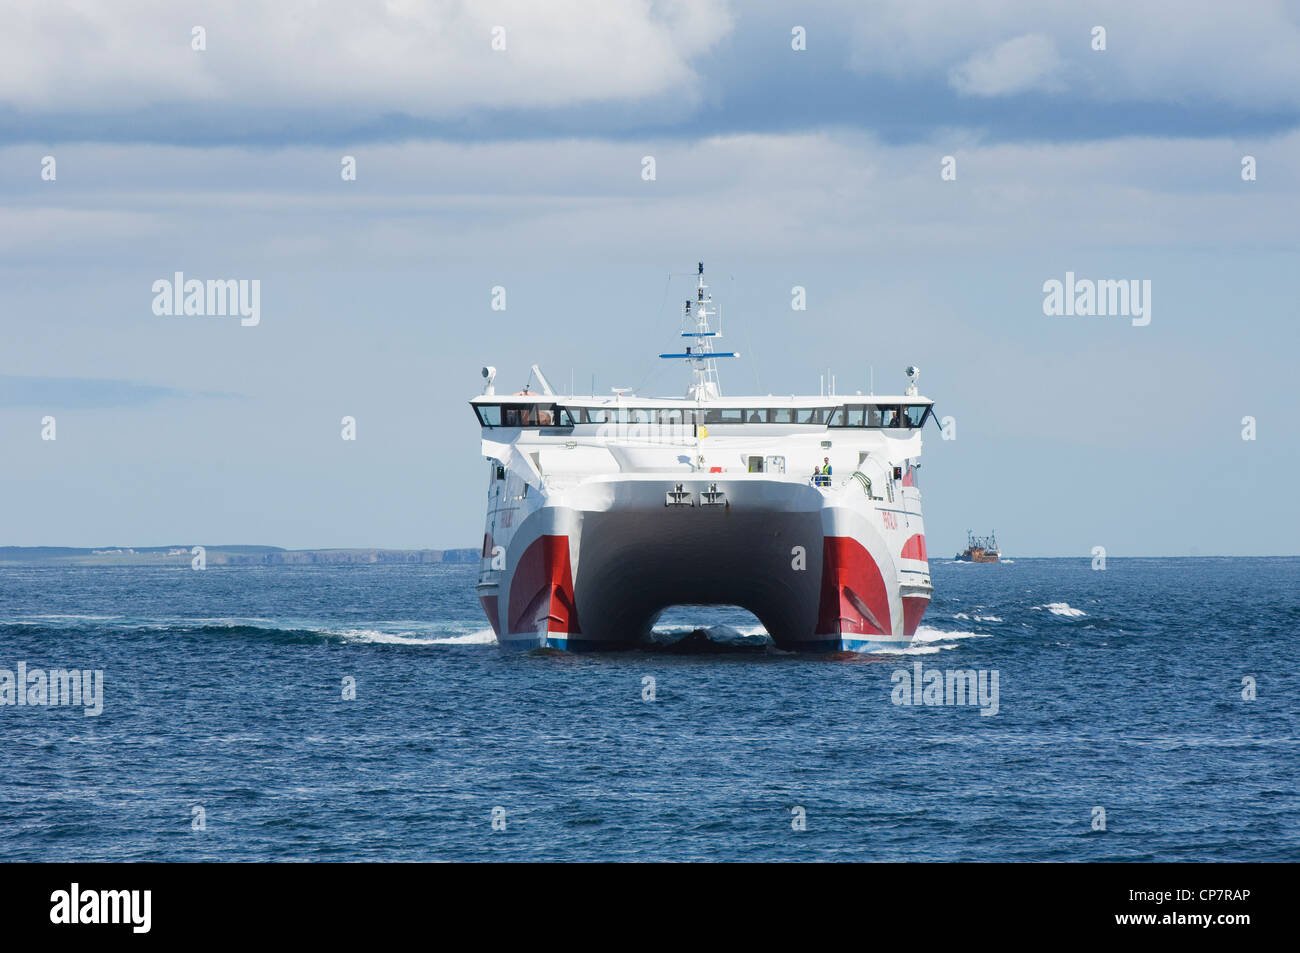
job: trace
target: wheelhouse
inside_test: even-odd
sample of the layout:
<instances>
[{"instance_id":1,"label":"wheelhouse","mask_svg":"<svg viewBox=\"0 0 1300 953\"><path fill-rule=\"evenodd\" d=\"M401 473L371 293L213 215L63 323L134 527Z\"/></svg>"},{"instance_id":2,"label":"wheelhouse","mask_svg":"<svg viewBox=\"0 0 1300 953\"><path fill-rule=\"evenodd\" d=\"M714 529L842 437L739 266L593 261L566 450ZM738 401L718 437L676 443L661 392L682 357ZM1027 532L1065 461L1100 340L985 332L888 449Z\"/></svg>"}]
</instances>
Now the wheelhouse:
<instances>
[{"instance_id":1,"label":"wheelhouse","mask_svg":"<svg viewBox=\"0 0 1300 953\"><path fill-rule=\"evenodd\" d=\"M932 414L932 406L928 404L847 404L836 409L829 422L828 426L835 428L858 428L875 429L898 428L920 428Z\"/></svg>"},{"instance_id":2,"label":"wheelhouse","mask_svg":"<svg viewBox=\"0 0 1300 953\"><path fill-rule=\"evenodd\" d=\"M694 404L671 406L630 406L623 403L594 406L536 401L480 401L470 403L484 428L571 428L577 425L739 426L768 425L824 427L843 429L919 429L934 414L930 403L852 403L816 406L699 406Z\"/></svg>"},{"instance_id":3,"label":"wheelhouse","mask_svg":"<svg viewBox=\"0 0 1300 953\"><path fill-rule=\"evenodd\" d=\"M574 425L574 419L568 408L553 403L525 402L503 402L486 403L472 402L471 404L483 428L556 428L571 429Z\"/></svg>"}]
</instances>

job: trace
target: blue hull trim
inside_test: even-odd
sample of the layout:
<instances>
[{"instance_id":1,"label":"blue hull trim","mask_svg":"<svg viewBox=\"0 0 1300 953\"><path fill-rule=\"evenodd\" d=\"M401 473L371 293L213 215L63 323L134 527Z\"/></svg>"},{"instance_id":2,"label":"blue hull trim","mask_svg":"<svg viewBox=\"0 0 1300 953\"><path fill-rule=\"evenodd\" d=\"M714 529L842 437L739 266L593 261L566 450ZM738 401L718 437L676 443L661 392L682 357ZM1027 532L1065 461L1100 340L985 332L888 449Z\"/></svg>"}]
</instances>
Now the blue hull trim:
<instances>
[{"instance_id":1,"label":"blue hull trim","mask_svg":"<svg viewBox=\"0 0 1300 953\"><path fill-rule=\"evenodd\" d=\"M499 637L498 642L502 649L512 651L529 651L544 648L570 652L603 651L618 651L627 650L634 647L634 643L604 640L598 641L571 637L553 632L543 636L531 634L511 634Z\"/></svg>"},{"instance_id":2,"label":"blue hull trim","mask_svg":"<svg viewBox=\"0 0 1300 953\"><path fill-rule=\"evenodd\" d=\"M878 639L839 637L832 636L821 639L802 641L778 647L785 650L812 653L829 653L848 652L869 654L887 650L895 650L906 647L911 644L911 640L887 641Z\"/></svg>"},{"instance_id":3,"label":"blue hull trim","mask_svg":"<svg viewBox=\"0 0 1300 953\"><path fill-rule=\"evenodd\" d=\"M861 653L872 653L884 650L896 650L910 646L912 639L897 641L888 641L865 639L841 638L841 651L845 651Z\"/></svg>"}]
</instances>

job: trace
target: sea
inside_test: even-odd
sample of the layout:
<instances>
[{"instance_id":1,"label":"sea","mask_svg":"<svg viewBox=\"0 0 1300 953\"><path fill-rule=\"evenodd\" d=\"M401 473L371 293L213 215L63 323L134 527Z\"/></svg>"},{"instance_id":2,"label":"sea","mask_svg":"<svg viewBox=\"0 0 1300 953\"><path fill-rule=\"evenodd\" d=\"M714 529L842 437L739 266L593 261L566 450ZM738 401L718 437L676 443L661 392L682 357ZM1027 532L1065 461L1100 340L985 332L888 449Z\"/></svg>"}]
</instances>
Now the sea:
<instances>
[{"instance_id":1,"label":"sea","mask_svg":"<svg viewBox=\"0 0 1300 953\"><path fill-rule=\"evenodd\" d=\"M913 645L888 654L812 656L779 652L753 617L739 608L675 606L642 648L613 654L503 653L474 597L475 565L373 565L179 568L0 566L0 796L0 860L32 861L1294 861L1300 858L1300 558L1110 558L1100 570L1087 559L1011 559L995 566L932 560L935 596ZM19 664L39 681L55 669L82 673L83 698L46 692L43 703L16 705Z\"/></svg>"}]
</instances>

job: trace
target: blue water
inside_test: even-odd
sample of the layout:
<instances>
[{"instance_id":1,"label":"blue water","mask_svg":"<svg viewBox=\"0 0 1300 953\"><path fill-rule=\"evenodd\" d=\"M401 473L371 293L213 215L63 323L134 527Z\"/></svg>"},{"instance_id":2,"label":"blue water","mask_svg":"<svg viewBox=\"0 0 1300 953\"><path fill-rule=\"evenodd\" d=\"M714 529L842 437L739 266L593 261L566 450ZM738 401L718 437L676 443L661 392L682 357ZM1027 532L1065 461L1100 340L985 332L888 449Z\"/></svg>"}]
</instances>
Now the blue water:
<instances>
[{"instance_id":1,"label":"blue water","mask_svg":"<svg viewBox=\"0 0 1300 953\"><path fill-rule=\"evenodd\" d=\"M702 652L647 650L600 656L504 655L495 647L473 595L474 567L436 565L177 569L0 568L0 665L104 670L104 711L96 718L70 707L0 707L0 857L6 860L471 860L475 859L866 860L1296 860L1300 855L1297 633L1300 629L1300 559L1112 559L1101 573L1084 560L1020 560L998 566L932 563L936 594L916 645L899 656L803 657L767 648L754 620L739 610L681 608L664 620L664 642L698 627L710 633ZM927 668L998 671L999 711L988 717L972 706L901 706L891 702L892 674L919 661ZM343 700L343 678L356 679L357 699ZM1245 676L1256 679L1257 698L1242 699ZM645 676L655 679L655 700L642 700ZM1105 808L1106 830L1092 830L1096 807ZM206 830L192 830L195 806L204 810ZM807 830L793 830L794 808L803 808ZM492 829L493 808L504 809L505 830Z\"/></svg>"}]
</instances>

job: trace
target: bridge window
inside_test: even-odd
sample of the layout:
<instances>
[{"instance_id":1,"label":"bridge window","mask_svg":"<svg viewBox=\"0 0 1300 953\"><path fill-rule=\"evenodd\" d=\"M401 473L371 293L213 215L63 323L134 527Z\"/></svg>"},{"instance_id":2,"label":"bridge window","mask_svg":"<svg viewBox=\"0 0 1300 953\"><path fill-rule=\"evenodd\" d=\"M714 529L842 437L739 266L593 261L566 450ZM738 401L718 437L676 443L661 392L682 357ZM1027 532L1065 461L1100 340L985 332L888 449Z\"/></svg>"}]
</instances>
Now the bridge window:
<instances>
[{"instance_id":1,"label":"bridge window","mask_svg":"<svg viewBox=\"0 0 1300 953\"><path fill-rule=\"evenodd\" d=\"M509 427L572 428L573 418L568 409L554 405L522 404L516 405L506 404L502 405L476 404L473 406L482 426L486 428Z\"/></svg>"},{"instance_id":2,"label":"bridge window","mask_svg":"<svg viewBox=\"0 0 1300 953\"><path fill-rule=\"evenodd\" d=\"M835 409L829 422L829 427L863 427L865 423L865 416L866 408L862 405L851 405Z\"/></svg>"},{"instance_id":3,"label":"bridge window","mask_svg":"<svg viewBox=\"0 0 1300 953\"><path fill-rule=\"evenodd\" d=\"M501 426L502 417L500 405L472 405L480 421L482 427L496 427Z\"/></svg>"},{"instance_id":4,"label":"bridge window","mask_svg":"<svg viewBox=\"0 0 1300 953\"><path fill-rule=\"evenodd\" d=\"M930 405L910 405L903 407L895 405L847 405L834 411L829 427L871 428L919 428L930 411Z\"/></svg>"},{"instance_id":5,"label":"bridge window","mask_svg":"<svg viewBox=\"0 0 1300 953\"><path fill-rule=\"evenodd\" d=\"M709 408L704 410L704 423L709 424L740 424L746 421L746 411L741 408Z\"/></svg>"}]
</instances>

